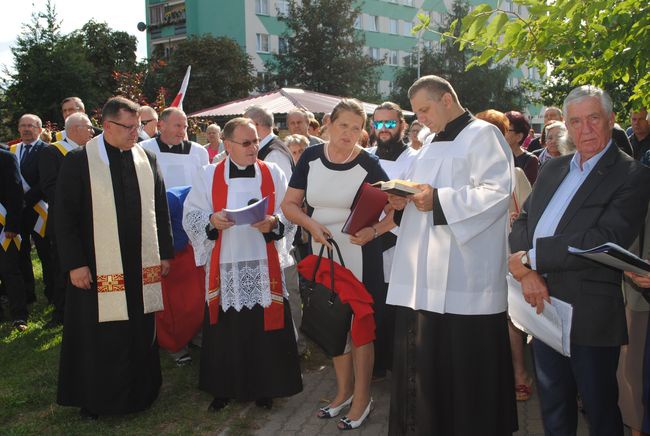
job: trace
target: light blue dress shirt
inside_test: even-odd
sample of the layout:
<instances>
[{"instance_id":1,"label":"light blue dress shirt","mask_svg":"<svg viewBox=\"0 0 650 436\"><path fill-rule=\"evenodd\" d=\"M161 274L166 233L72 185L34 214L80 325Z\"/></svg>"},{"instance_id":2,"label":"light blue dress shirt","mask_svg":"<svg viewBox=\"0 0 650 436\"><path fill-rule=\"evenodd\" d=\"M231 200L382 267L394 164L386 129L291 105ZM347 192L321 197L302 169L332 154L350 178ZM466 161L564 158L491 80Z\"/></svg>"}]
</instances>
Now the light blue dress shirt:
<instances>
[{"instance_id":1,"label":"light blue dress shirt","mask_svg":"<svg viewBox=\"0 0 650 436\"><path fill-rule=\"evenodd\" d=\"M528 256L531 267L536 271L536 242L538 238L553 236L562 217L577 191L586 179L598 162L612 145L611 139L607 146L601 151L588 160L580 168L580 155L577 151L571 160L568 174L564 179L554 194L536 226L533 238L533 248L528 252Z\"/></svg>"}]
</instances>

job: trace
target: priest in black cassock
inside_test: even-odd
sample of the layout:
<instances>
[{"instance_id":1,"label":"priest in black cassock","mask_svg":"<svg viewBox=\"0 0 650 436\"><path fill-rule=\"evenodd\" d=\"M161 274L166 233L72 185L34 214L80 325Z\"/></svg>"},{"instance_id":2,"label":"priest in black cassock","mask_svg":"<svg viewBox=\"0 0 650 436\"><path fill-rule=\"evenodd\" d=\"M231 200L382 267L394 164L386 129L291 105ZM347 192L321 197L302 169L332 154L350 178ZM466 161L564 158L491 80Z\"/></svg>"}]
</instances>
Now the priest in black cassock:
<instances>
[{"instance_id":1,"label":"priest in black cassock","mask_svg":"<svg viewBox=\"0 0 650 436\"><path fill-rule=\"evenodd\" d=\"M183 226L193 246L197 265L205 265L207 288L199 387L214 396L209 411L219 411L232 399L247 401L254 400L259 407L271 409L273 398L294 395L302 390L301 375L285 279L283 273L286 245L281 243L283 237L293 238L295 226L285 219L280 208L287 186L286 176L277 164L257 160L259 141L253 121L246 118L235 118L224 125L224 142L228 157L216 165L207 165L194 178L192 188L184 204ZM269 198L261 220L239 222L228 219L224 209L238 209L264 198Z\"/></svg>"},{"instance_id":2,"label":"priest in black cassock","mask_svg":"<svg viewBox=\"0 0 650 436\"><path fill-rule=\"evenodd\" d=\"M108 100L102 111L104 133L88 142L85 148L71 151L64 159L57 184L55 225L62 270L69 274L59 374L57 401L60 405L81 407L80 413L83 418L96 419L98 415L122 414L144 410L157 398L162 379L155 330L154 311L163 310L160 277L168 272L173 249L165 187L154 155L136 144L139 121L137 111L138 105L120 96Z\"/></svg>"}]
</instances>

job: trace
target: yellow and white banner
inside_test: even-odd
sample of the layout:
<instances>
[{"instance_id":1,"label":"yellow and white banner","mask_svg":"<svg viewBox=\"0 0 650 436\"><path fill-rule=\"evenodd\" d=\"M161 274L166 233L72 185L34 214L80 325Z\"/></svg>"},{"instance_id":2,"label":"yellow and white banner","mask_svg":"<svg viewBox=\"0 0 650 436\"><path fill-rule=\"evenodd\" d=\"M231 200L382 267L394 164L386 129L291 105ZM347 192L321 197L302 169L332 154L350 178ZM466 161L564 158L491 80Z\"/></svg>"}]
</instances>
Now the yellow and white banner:
<instances>
[{"instance_id":1,"label":"yellow and white banner","mask_svg":"<svg viewBox=\"0 0 650 436\"><path fill-rule=\"evenodd\" d=\"M7 251L10 244L13 241L17 248L20 249L21 243L21 236L18 234L12 239L7 238L5 234L4 227L6 223L6 214L7 212L4 206L0 202L0 224L3 228L0 234L0 244L5 252Z\"/></svg>"},{"instance_id":2,"label":"yellow and white banner","mask_svg":"<svg viewBox=\"0 0 650 436\"><path fill-rule=\"evenodd\" d=\"M41 237L45 237L45 233L46 229L48 214L48 205L45 201L41 200L36 204L34 205L33 209L37 212L38 216L37 220L34 227L34 231L40 235Z\"/></svg>"}]
</instances>

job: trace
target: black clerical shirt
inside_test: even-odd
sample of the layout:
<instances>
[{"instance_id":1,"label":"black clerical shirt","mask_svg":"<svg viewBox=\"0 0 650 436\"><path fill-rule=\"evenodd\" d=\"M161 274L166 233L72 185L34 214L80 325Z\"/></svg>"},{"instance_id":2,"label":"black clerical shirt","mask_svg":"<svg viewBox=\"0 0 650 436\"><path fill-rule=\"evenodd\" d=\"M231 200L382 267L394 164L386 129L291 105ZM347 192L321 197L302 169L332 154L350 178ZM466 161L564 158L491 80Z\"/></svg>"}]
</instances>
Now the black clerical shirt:
<instances>
[{"instance_id":1,"label":"black clerical shirt","mask_svg":"<svg viewBox=\"0 0 650 436\"><path fill-rule=\"evenodd\" d=\"M191 149L191 143L188 141L183 141L179 144L171 146L165 143L161 140L160 136L156 136L156 140L161 153L185 154L189 154Z\"/></svg>"}]
</instances>

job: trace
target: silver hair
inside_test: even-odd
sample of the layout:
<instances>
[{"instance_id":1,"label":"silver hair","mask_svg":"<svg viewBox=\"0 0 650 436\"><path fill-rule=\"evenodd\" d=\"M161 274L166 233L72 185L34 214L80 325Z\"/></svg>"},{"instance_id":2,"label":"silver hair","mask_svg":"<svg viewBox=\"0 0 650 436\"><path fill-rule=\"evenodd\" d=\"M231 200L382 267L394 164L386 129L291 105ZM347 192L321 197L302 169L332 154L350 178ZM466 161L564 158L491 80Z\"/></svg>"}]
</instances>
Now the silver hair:
<instances>
[{"instance_id":1,"label":"silver hair","mask_svg":"<svg viewBox=\"0 0 650 436\"><path fill-rule=\"evenodd\" d=\"M81 113L77 112L70 115L66 118L64 127L66 131L67 130L71 129L73 126L81 124L86 122L90 123L90 119L89 118L85 113Z\"/></svg>"},{"instance_id":2,"label":"silver hair","mask_svg":"<svg viewBox=\"0 0 650 436\"><path fill-rule=\"evenodd\" d=\"M571 104L589 97L598 97L601 103L601 105L606 114L611 114L613 111L613 103L608 93L600 88L592 85L583 85L572 90L567 96L564 101L562 109L563 115L565 119L568 117L568 106Z\"/></svg>"},{"instance_id":3,"label":"silver hair","mask_svg":"<svg viewBox=\"0 0 650 436\"><path fill-rule=\"evenodd\" d=\"M40 117L34 114L30 114L28 113L22 115L19 120L19 124L22 118L28 117L34 119L36 122L38 127L41 128L42 128L42 121Z\"/></svg>"},{"instance_id":4,"label":"silver hair","mask_svg":"<svg viewBox=\"0 0 650 436\"><path fill-rule=\"evenodd\" d=\"M214 123L207 126L206 131L211 129L215 129L219 132L221 132L221 128L218 124Z\"/></svg>"},{"instance_id":5,"label":"silver hair","mask_svg":"<svg viewBox=\"0 0 650 436\"><path fill-rule=\"evenodd\" d=\"M248 107L244 113L244 117L250 118L256 122L256 123L266 127L272 128L274 124L274 117L272 113L268 110L258 105L255 105Z\"/></svg>"},{"instance_id":6,"label":"silver hair","mask_svg":"<svg viewBox=\"0 0 650 436\"><path fill-rule=\"evenodd\" d=\"M308 113L304 110L299 108L295 108L290 110L287 112L287 120L290 116L294 115L298 115L303 117L308 124L309 122L309 117Z\"/></svg>"},{"instance_id":7,"label":"silver hair","mask_svg":"<svg viewBox=\"0 0 650 436\"><path fill-rule=\"evenodd\" d=\"M575 146L569 137L567 128L564 122L558 121L553 121L544 127L545 137L548 137L549 131L552 129L560 129L560 134L557 139L557 147L559 152L563 155L572 154L575 150Z\"/></svg>"}]
</instances>

